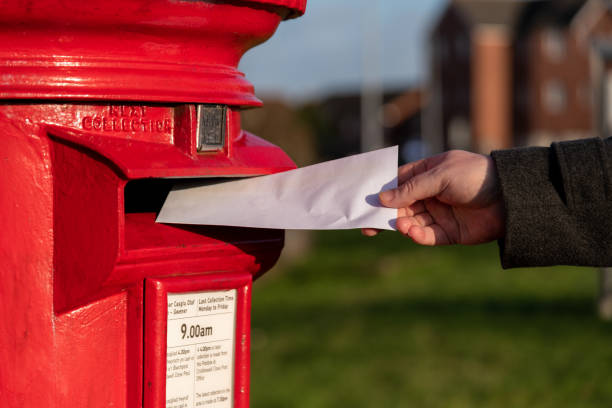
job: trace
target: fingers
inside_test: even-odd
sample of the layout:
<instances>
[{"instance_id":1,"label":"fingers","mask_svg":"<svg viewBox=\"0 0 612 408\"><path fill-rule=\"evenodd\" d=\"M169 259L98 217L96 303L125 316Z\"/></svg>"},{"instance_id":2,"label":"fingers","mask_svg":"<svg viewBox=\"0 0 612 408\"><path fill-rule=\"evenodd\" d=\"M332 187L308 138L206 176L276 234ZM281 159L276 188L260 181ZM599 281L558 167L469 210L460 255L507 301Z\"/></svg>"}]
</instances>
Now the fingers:
<instances>
[{"instance_id":1,"label":"fingers","mask_svg":"<svg viewBox=\"0 0 612 408\"><path fill-rule=\"evenodd\" d=\"M413 205L406 208L402 208L398 209L398 219L405 217L412 217L425 212L426 210L424 202L418 202ZM362 228L361 231L362 235L369 237L377 236L382 230L371 228Z\"/></svg>"},{"instance_id":2,"label":"fingers","mask_svg":"<svg viewBox=\"0 0 612 408\"><path fill-rule=\"evenodd\" d=\"M422 213L414 216L409 216L398 218L396 224L397 229L404 235L408 235L409 231L412 226L426 227L436 223L429 213Z\"/></svg>"},{"instance_id":3,"label":"fingers","mask_svg":"<svg viewBox=\"0 0 612 408\"><path fill-rule=\"evenodd\" d=\"M416 175L422 173L426 168L425 159L406 164L402 166L398 169L398 186L401 186ZM384 192L379 194L379 198L382 202L385 198L387 202L392 199L391 193ZM414 210L412 214L410 209L407 210L401 207L396 207L403 211L407 213L403 214L399 214L399 217L407 215L413 215L413 213L422 212ZM382 205L386 205L384 201ZM396 190L390 190L394 192ZM408 208L411 206L407 206Z\"/></svg>"},{"instance_id":4,"label":"fingers","mask_svg":"<svg viewBox=\"0 0 612 408\"><path fill-rule=\"evenodd\" d=\"M434 224L435 222L431 215L427 213L423 213L413 216L405 217L397 219L397 226L398 230L403 233L407 233L409 228L414 225L425 227Z\"/></svg>"},{"instance_id":5,"label":"fingers","mask_svg":"<svg viewBox=\"0 0 612 408\"><path fill-rule=\"evenodd\" d=\"M409 207L419 201L429 198L435 197L443 191L446 186L439 172L429 171L424 173L418 174L411 178L400 184L398 188L382 192L379 195L380 202L387 207L396 208Z\"/></svg>"},{"instance_id":6,"label":"fingers","mask_svg":"<svg viewBox=\"0 0 612 408\"><path fill-rule=\"evenodd\" d=\"M413 216L399 217L396 224L399 231L404 235L409 237L418 244L430 246L441 245L449 245L451 241L448 235L436 221L429 212L422 212Z\"/></svg>"},{"instance_id":7,"label":"fingers","mask_svg":"<svg viewBox=\"0 0 612 408\"><path fill-rule=\"evenodd\" d=\"M398 218L417 215L426 211L425 205L423 201L419 201L407 207L403 207L399 209L398 210Z\"/></svg>"},{"instance_id":8,"label":"fingers","mask_svg":"<svg viewBox=\"0 0 612 408\"><path fill-rule=\"evenodd\" d=\"M437 224L433 224L433 225L425 227L419 226L414 225L409 228L407 234L412 240L418 244L423 245L429 246L444 245L448 245L451 243L446 234Z\"/></svg>"},{"instance_id":9,"label":"fingers","mask_svg":"<svg viewBox=\"0 0 612 408\"><path fill-rule=\"evenodd\" d=\"M381 230L370 228L363 228L362 230L361 228L362 235L369 237L372 237L378 235L378 234L380 231Z\"/></svg>"},{"instance_id":10,"label":"fingers","mask_svg":"<svg viewBox=\"0 0 612 408\"><path fill-rule=\"evenodd\" d=\"M417 244L429 246L442 245L447 245L451 243L446 233L433 219L429 214L424 213L413 217L405 217L397 220L397 226L399 231L403 234L411 238Z\"/></svg>"},{"instance_id":11,"label":"fingers","mask_svg":"<svg viewBox=\"0 0 612 408\"><path fill-rule=\"evenodd\" d=\"M369 237L373 237L379 234L381 231L380 229L370 228L362 228L361 231L362 235ZM398 218L405 215L406 210L404 209L399 209L398 212Z\"/></svg>"},{"instance_id":12,"label":"fingers","mask_svg":"<svg viewBox=\"0 0 612 408\"><path fill-rule=\"evenodd\" d=\"M416 175L423 173L427 168L426 164L426 159L422 159L417 161L406 164L402 166L398 169L398 186L404 183L408 180Z\"/></svg>"}]
</instances>

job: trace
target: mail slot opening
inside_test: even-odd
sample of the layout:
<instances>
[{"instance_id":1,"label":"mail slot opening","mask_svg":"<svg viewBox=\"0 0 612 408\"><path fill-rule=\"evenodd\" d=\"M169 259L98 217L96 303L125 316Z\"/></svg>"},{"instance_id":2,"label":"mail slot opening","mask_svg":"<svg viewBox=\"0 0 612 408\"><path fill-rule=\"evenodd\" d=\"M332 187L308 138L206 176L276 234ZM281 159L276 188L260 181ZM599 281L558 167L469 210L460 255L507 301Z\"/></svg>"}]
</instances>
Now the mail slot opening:
<instances>
[{"instance_id":1,"label":"mail slot opening","mask_svg":"<svg viewBox=\"0 0 612 408\"><path fill-rule=\"evenodd\" d=\"M161 209L171 189L175 186L179 188L194 186L205 184L213 184L226 182L228 178L219 177L215 178L192 178L182 179L178 178L174 179L150 178L129 181L124 188L124 214L147 213L154 213L157 215Z\"/></svg>"},{"instance_id":2,"label":"mail slot opening","mask_svg":"<svg viewBox=\"0 0 612 408\"><path fill-rule=\"evenodd\" d=\"M150 178L129 181L124 188L124 245L126 250L131 251L145 250L149 257L151 250L163 250L183 248L192 248L206 240L205 228L194 228L190 226L173 225L156 223L157 216L162 207L169 192L178 180L174 179Z\"/></svg>"},{"instance_id":3,"label":"mail slot opening","mask_svg":"<svg viewBox=\"0 0 612 408\"><path fill-rule=\"evenodd\" d=\"M129 181L125 186L123 194L124 202L123 244L129 259L153 259L157 256L166 260L173 256L183 260L188 259L187 253L202 251L202 248L208 248L219 253L229 250L228 243L246 253L251 253L260 242L280 253L279 248L283 247L283 231L219 226L157 223L156 218L173 186L205 182L210 183L223 182L228 178L165 179L160 178L150 178Z\"/></svg>"},{"instance_id":4,"label":"mail slot opening","mask_svg":"<svg viewBox=\"0 0 612 408\"><path fill-rule=\"evenodd\" d=\"M126 214L143 213L158 213L161 209L168 194L174 184L174 180L170 179L164 179L151 178L147 179L133 180L127 183L124 189L124 210Z\"/></svg>"}]
</instances>

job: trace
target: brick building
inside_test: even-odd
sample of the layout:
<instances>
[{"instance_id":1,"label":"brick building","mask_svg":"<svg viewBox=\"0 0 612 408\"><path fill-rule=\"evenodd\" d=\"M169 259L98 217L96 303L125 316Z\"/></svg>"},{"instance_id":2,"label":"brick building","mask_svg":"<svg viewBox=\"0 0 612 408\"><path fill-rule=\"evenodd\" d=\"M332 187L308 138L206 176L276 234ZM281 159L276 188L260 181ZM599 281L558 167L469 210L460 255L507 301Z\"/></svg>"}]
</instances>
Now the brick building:
<instances>
[{"instance_id":1,"label":"brick building","mask_svg":"<svg viewBox=\"0 0 612 408\"><path fill-rule=\"evenodd\" d=\"M607 94L601 87L608 83L606 54L603 50L609 49L608 42L612 37L612 13L609 0L570 0L528 1L506 0L452 0L432 32L431 41L432 52L430 86L431 100L424 118L424 136L434 151L452 148L465 148L483 152L518 145L545 145L554 140L577 138L600 134Z\"/></svg>"}]
</instances>

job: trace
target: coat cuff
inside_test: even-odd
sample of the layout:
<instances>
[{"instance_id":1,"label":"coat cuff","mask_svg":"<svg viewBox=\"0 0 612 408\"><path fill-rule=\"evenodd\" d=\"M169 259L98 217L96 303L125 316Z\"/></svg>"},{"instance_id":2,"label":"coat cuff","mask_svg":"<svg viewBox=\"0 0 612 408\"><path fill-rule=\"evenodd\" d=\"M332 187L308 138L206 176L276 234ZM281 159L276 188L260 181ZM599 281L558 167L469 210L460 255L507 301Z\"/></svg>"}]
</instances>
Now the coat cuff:
<instances>
[{"instance_id":1,"label":"coat cuff","mask_svg":"<svg viewBox=\"0 0 612 408\"><path fill-rule=\"evenodd\" d=\"M585 265L602 266L610 262L610 249L606 246L610 244L610 204L607 199L609 188L607 157L604 142L600 139L591 139L574 142L556 143L550 148L533 147L492 152L499 178L505 206L506 222L505 236L499 241L501 262L504 268L527 266L570 265Z\"/></svg>"}]
</instances>

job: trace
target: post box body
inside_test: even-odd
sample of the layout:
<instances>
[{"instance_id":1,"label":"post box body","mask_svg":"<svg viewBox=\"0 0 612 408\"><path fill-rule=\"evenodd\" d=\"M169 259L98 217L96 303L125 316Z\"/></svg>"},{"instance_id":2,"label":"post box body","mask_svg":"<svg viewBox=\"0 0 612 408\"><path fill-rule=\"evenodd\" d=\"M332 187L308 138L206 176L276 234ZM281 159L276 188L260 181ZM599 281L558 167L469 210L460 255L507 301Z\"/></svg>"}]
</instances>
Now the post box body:
<instances>
[{"instance_id":1,"label":"post box body","mask_svg":"<svg viewBox=\"0 0 612 408\"><path fill-rule=\"evenodd\" d=\"M155 216L175 178L245 177L293 169L294 163L278 148L240 128L240 111L259 104L251 86L235 68L244 52L271 36L282 20L304 13L305 0L214 1L125 1L113 8L102 0L18 2L0 4L0 99L0 191L0 396L3 407L196 407L248 407L250 283L274 264L283 247L283 231L155 224ZM194 387L188 399L179 395L187 377L205 385ZM174 397L167 401L166 381L175 380ZM220 313L218 326L198 323ZM235 204L237 212L248 206L247 201ZM174 368L167 364L169 354L175 356ZM209 377L220 383L211 387Z\"/></svg>"}]
</instances>

